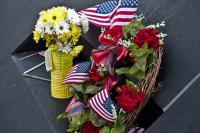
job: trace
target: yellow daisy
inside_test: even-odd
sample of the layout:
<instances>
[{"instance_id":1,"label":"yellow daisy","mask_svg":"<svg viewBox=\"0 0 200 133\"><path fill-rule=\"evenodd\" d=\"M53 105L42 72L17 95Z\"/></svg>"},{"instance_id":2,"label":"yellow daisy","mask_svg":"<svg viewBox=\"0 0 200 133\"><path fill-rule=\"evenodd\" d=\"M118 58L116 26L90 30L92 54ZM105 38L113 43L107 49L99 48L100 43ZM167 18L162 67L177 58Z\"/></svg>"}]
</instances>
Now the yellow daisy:
<instances>
[{"instance_id":1,"label":"yellow daisy","mask_svg":"<svg viewBox=\"0 0 200 133\"><path fill-rule=\"evenodd\" d=\"M47 11L42 11L39 13L40 17L39 20L42 24L46 24L47 23L48 15Z\"/></svg>"},{"instance_id":2,"label":"yellow daisy","mask_svg":"<svg viewBox=\"0 0 200 133\"><path fill-rule=\"evenodd\" d=\"M71 39L70 43L73 43L71 44L76 45L76 43L77 43L79 38L81 34L81 29L75 25L73 24L70 25L71 31Z\"/></svg>"},{"instance_id":3,"label":"yellow daisy","mask_svg":"<svg viewBox=\"0 0 200 133\"><path fill-rule=\"evenodd\" d=\"M41 37L39 32L37 31L33 31L33 35L34 37L33 38L37 44L39 42L40 38Z\"/></svg>"},{"instance_id":4,"label":"yellow daisy","mask_svg":"<svg viewBox=\"0 0 200 133\"><path fill-rule=\"evenodd\" d=\"M76 56L83 50L83 46L81 45L74 47L72 51L71 50L70 55L75 56Z\"/></svg>"},{"instance_id":5,"label":"yellow daisy","mask_svg":"<svg viewBox=\"0 0 200 133\"><path fill-rule=\"evenodd\" d=\"M64 33L59 36L58 37L59 41L63 41L62 42L69 40L71 37L71 32L66 32Z\"/></svg>"},{"instance_id":6,"label":"yellow daisy","mask_svg":"<svg viewBox=\"0 0 200 133\"><path fill-rule=\"evenodd\" d=\"M67 13L65 9L66 8L60 7L56 7L58 8L53 8L49 10L48 11L48 15L49 13L48 18L48 22L53 23L54 24L59 22L63 20L64 20L67 15Z\"/></svg>"},{"instance_id":7,"label":"yellow daisy","mask_svg":"<svg viewBox=\"0 0 200 133\"><path fill-rule=\"evenodd\" d=\"M51 52L52 51L59 49L57 48L59 47L55 44L50 45L48 48Z\"/></svg>"}]
</instances>

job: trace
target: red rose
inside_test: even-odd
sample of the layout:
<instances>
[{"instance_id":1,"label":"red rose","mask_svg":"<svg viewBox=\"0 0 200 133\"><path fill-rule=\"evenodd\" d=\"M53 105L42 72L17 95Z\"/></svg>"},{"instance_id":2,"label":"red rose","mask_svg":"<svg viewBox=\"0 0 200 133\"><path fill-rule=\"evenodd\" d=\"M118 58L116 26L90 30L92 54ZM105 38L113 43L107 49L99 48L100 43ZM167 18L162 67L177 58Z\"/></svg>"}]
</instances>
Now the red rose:
<instances>
[{"instance_id":1,"label":"red rose","mask_svg":"<svg viewBox=\"0 0 200 133\"><path fill-rule=\"evenodd\" d=\"M99 42L103 45L116 46L119 40L122 36L122 32L118 31L120 30L112 29L111 29L104 31L99 37ZM105 38L105 36L109 36L110 38L111 39Z\"/></svg>"},{"instance_id":2,"label":"red rose","mask_svg":"<svg viewBox=\"0 0 200 133\"><path fill-rule=\"evenodd\" d=\"M89 75L90 81L94 83L95 84L103 79L103 78L99 73L97 70L97 67L96 66L94 67L90 70Z\"/></svg>"},{"instance_id":3,"label":"red rose","mask_svg":"<svg viewBox=\"0 0 200 133\"><path fill-rule=\"evenodd\" d=\"M158 31L157 30L152 28L147 28L149 29L143 29L138 31L138 32L134 38L134 42L137 46L138 44L138 47L142 47L144 44L148 44L148 47L154 49L152 50L156 50L159 46L159 38L157 37L158 33Z\"/></svg>"},{"instance_id":4,"label":"red rose","mask_svg":"<svg viewBox=\"0 0 200 133\"><path fill-rule=\"evenodd\" d=\"M147 38L148 46L148 47L153 49L156 50L159 46L159 38L156 36L150 36Z\"/></svg>"},{"instance_id":5,"label":"red rose","mask_svg":"<svg viewBox=\"0 0 200 133\"><path fill-rule=\"evenodd\" d=\"M91 123L93 122L88 121L86 122L85 122L82 129L82 133L99 133L100 129L101 128L96 127Z\"/></svg>"},{"instance_id":6,"label":"red rose","mask_svg":"<svg viewBox=\"0 0 200 133\"><path fill-rule=\"evenodd\" d=\"M143 104L144 102L144 94L142 90L138 91L140 92L135 92L133 88L127 88L127 86L125 85L123 85L119 88L121 89L119 93L118 91L119 94L116 98L116 99L118 106L122 108L125 112L130 113L132 112L137 108L139 104Z\"/></svg>"}]
</instances>

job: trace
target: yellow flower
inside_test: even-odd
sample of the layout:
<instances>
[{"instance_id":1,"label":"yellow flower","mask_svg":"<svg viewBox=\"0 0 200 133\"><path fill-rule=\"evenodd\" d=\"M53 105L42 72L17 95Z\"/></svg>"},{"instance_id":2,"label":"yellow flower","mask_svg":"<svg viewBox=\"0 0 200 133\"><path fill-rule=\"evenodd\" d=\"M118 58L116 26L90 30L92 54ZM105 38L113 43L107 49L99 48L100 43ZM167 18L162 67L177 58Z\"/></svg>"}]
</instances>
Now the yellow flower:
<instances>
[{"instance_id":1,"label":"yellow flower","mask_svg":"<svg viewBox=\"0 0 200 133\"><path fill-rule=\"evenodd\" d=\"M59 41L63 41L62 42L69 40L71 37L71 33L70 32L66 32L64 33L59 36L58 37Z\"/></svg>"},{"instance_id":2,"label":"yellow flower","mask_svg":"<svg viewBox=\"0 0 200 133\"><path fill-rule=\"evenodd\" d=\"M58 46L56 44L52 44L47 48L51 51L53 51L58 49Z\"/></svg>"},{"instance_id":3,"label":"yellow flower","mask_svg":"<svg viewBox=\"0 0 200 133\"><path fill-rule=\"evenodd\" d=\"M58 8L53 7L52 9L48 10L48 15L49 13L48 17L47 21L48 19L48 22L53 23L54 23L54 24L59 22L65 19L67 15L67 13L66 8L62 7L56 7Z\"/></svg>"},{"instance_id":4,"label":"yellow flower","mask_svg":"<svg viewBox=\"0 0 200 133\"><path fill-rule=\"evenodd\" d=\"M73 43L71 44L76 45L76 43L77 43L79 38L81 34L81 29L77 26L73 24L70 25L71 31L71 39L70 43Z\"/></svg>"},{"instance_id":5,"label":"yellow flower","mask_svg":"<svg viewBox=\"0 0 200 133\"><path fill-rule=\"evenodd\" d=\"M43 23L41 24L46 24L47 23L48 15L47 11L42 11L38 14L40 15L39 21Z\"/></svg>"},{"instance_id":6,"label":"yellow flower","mask_svg":"<svg viewBox=\"0 0 200 133\"><path fill-rule=\"evenodd\" d=\"M83 46L81 45L74 47L72 51L71 50L70 55L75 56L76 56L83 50Z\"/></svg>"},{"instance_id":7,"label":"yellow flower","mask_svg":"<svg viewBox=\"0 0 200 133\"><path fill-rule=\"evenodd\" d=\"M44 34L44 38L46 41L46 47L48 47L52 44L56 42L54 42L54 37L52 35Z\"/></svg>"},{"instance_id":8,"label":"yellow flower","mask_svg":"<svg viewBox=\"0 0 200 133\"><path fill-rule=\"evenodd\" d=\"M39 42L40 38L41 37L39 32L37 31L33 31L33 34L34 38L33 38L37 44Z\"/></svg>"}]
</instances>

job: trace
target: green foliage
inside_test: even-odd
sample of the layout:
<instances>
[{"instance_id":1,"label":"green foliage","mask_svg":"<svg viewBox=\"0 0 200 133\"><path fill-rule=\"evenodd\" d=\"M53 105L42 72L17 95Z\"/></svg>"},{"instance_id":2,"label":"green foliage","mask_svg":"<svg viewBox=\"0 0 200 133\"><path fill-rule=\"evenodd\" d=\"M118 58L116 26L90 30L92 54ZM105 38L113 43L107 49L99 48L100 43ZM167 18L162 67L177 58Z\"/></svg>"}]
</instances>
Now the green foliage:
<instances>
[{"instance_id":1,"label":"green foliage","mask_svg":"<svg viewBox=\"0 0 200 133\"><path fill-rule=\"evenodd\" d=\"M106 126L102 128L101 129L99 133L110 133L111 132L110 127Z\"/></svg>"},{"instance_id":2,"label":"green foliage","mask_svg":"<svg viewBox=\"0 0 200 133\"><path fill-rule=\"evenodd\" d=\"M62 113L58 116L57 116L56 120L58 121L63 119L67 119L68 117L68 113L64 111L63 113Z\"/></svg>"},{"instance_id":3,"label":"green foliage","mask_svg":"<svg viewBox=\"0 0 200 133\"><path fill-rule=\"evenodd\" d=\"M121 124L123 125L119 125L115 126L111 129L111 133L125 133L125 124Z\"/></svg>"},{"instance_id":4,"label":"green foliage","mask_svg":"<svg viewBox=\"0 0 200 133\"><path fill-rule=\"evenodd\" d=\"M84 82L83 84L79 85L72 84L71 87L71 89L76 99L81 101L85 103L87 103L89 96L92 95L96 94L99 90L101 90L102 87L95 86L88 83L89 82Z\"/></svg>"},{"instance_id":5,"label":"green foliage","mask_svg":"<svg viewBox=\"0 0 200 133\"><path fill-rule=\"evenodd\" d=\"M148 68L152 66L155 62L154 55L153 56L153 51L150 49L148 49L147 45L145 45L141 48L138 48L134 45L130 47L131 53L130 55L135 59L135 63L132 67L128 68L126 67L117 69L116 72L119 74L123 74L134 77L140 80L144 78L145 77L145 73Z\"/></svg>"},{"instance_id":6,"label":"green foliage","mask_svg":"<svg viewBox=\"0 0 200 133\"><path fill-rule=\"evenodd\" d=\"M139 87L133 82L129 80L126 79L126 83L127 87L132 88L136 89L134 90L137 91L138 91Z\"/></svg>"},{"instance_id":7,"label":"green foliage","mask_svg":"<svg viewBox=\"0 0 200 133\"><path fill-rule=\"evenodd\" d=\"M70 122L69 126L67 130L68 132L72 132L78 130L80 126L82 123L81 119L82 115L76 115L78 116L74 116L70 118L69 122Z\"/></svg>"},{"instance_id":8,"label":"green foliage","mask_svg":"<svg viewBox=\"0 0 200 133\"><path fill-rule=\"evenodd\" d=\"M122 112L120 112L117 117L117 119L115 125L116 126L124 124L126 120L127 114L126 114Z\"/></svg>"},{"instance_id":9,"label":"green foliage","mask_svg":"<svg viewBox=\"0 0 200 133\"><path fill-rule=\"evenodd\" d=\"M134 20L127 25L123 27L123 33L125 38L128 39L131 37L135 36L137 34L138 30L145 28L145 26L140 22L142 21L140 21L136 19L137 20Z\"/></svg>"},{"instance_id":10,"label":"green foliage","mask_svg":"<svg viewBox=\"0 0 200 133\"><path fill-rule=\"evenodd\" d=\"M88 110L86 110L83 114L74 116L72 117L68 117L69 119L69 126L67 130L68 132L72 132L77 130L81 128L80 127L87 121L89 121L89 119L90 111Z\"/></svg>"},{"instance_id":11,"label":"green foliage","mask_svg":"<svg viewBox=\"0 0 200 133\"><path fill-rule=\"evenodd\" d=\"M89 120L92 122L94 126L98 127L105 126L105 124L108 123L104 120L100 118L98 118L96 114L91 111L90 110Z\"/></svg>"}]
</instances>

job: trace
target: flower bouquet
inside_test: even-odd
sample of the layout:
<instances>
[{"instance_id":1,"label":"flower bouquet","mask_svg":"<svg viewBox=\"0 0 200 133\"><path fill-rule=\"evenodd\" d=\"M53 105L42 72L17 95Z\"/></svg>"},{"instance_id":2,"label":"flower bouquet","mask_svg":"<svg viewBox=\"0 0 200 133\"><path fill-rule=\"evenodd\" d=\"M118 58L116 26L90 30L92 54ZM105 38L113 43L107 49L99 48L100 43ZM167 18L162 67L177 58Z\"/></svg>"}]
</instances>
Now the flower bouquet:
<instances>
[{"instance_id":1,"label":"flower bouquet","mask_svg":"<svg viewBox=\"0 0 200 133\"><path fill-rule=\"evenodd\" d=\"M68 85L63 85L62 82L64 78L67 74L72 65L73 57L77 56L81 51L82 51L83 47L82 45L77 45L80 36L82 31L87 32L89 27L87 17L83 15L79 17L78 13L76 13L74 9L68 9L64 7L54 7L45 11L41 11L39 14L39 18L36 25L35 26L35 30L33 31L34 39L37 44L40 40L40 39L45 41L46 43L46 47L48 48L45 52L45 59L46 67L47 71L51 71L51 93L52 97L61 99L66 98L72 96L69 90Z\"/></svg>"},{"instance_id":2,"label":"flower bouquet","mask_svg":"<svg viewBox=\"0 0 200 133\"><path fill-rule=\"evenodd\" d=\"M101 44L97 49L92 51L91 61L80 63L74 66L71 71L75 70L77 73L71 73L66 77L65 84L70 84L70 89L74 96L64 113L60 114L57 119L68 119L69 123L68 132L80 131L83 133L123 133L128 131L135 124L138 114L155 91L155 85L161 62L161 58L163 53L163 41L166 34L160 33L158 29L166 24L164 22L154 25L144 26L142 23L143 16L139 16L133 21L123 27L123 32L115 29L111 29L103 31L99 38ZM75 80L75 76L82 74L79 80Z\"/></svg>"}]
</instances>

